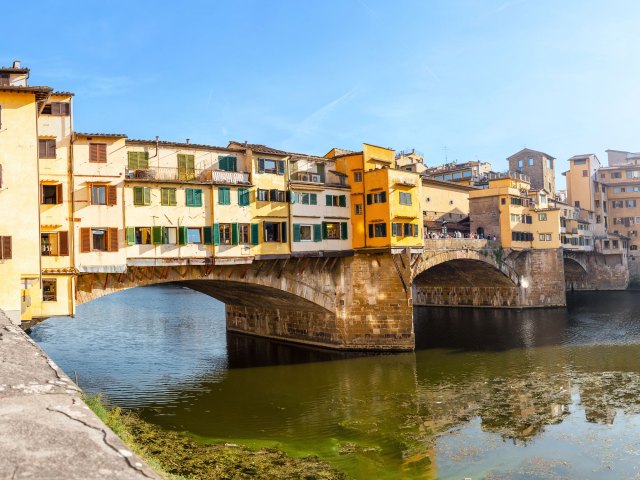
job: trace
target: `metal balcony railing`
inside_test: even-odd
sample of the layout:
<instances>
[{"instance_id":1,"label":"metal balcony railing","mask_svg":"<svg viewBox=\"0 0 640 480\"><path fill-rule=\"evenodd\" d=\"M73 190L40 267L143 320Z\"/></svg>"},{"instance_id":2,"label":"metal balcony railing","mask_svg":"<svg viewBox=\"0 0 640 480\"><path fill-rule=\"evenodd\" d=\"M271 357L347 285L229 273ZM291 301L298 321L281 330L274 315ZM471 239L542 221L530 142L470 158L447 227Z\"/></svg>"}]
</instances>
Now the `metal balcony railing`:
<instances>
[{"instance_id":1,"label":"metal balcony railing","mask_svg":"<svg viewBox=\"0 0 640 480\"><path fill-rule=\"evenodd\" d=\"M181 169L169 167L151 167L146 169L126 169L126 178L131 179L151 181L165 181L202 183L225 184L250 184L249 173L245 172L232 172L220 170L206 169Z\"/></svg>"}]
</instances>

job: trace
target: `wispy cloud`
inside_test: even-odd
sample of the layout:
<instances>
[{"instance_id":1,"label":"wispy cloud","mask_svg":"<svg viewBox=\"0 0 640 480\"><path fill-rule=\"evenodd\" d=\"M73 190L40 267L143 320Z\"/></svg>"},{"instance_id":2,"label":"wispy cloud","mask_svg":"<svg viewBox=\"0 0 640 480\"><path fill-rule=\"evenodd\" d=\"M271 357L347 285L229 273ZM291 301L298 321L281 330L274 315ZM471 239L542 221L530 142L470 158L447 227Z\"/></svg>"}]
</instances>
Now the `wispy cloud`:
<instances>
[{"instance_id":1,"label":"wispy cloud","mask_svg":"<svg viewBox=\"0 0 640 480\"><path fill-rule=\"evenodd\" d=\"M511 0L503 3L497 7L494 11L494 13L497 13L516 5L520 4L525 2L527 0Z\"/></svg>"},{"instance_id":2,"label":"wispy cloud","mask_svg":"<svg viewBox=\"0 0 640 480\"><path fill-rule=\"evenodd\" d=\"M284 145L288 148L294 146L295 143L304 137L309 136L315 133L326 118L342 103L354 96L359 89L358 85L341 96L322 106L310 114L292 128L291 135L284 141Z\"/></svg>"}]
</instances>

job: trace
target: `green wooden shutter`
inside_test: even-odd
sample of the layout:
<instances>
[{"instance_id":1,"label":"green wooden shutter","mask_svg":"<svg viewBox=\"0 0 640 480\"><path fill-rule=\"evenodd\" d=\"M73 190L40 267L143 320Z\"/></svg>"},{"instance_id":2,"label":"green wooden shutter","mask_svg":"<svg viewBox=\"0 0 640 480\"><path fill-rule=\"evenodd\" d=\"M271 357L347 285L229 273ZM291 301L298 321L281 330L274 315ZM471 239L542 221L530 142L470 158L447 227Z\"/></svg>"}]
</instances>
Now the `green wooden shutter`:
<instances>
[{"instance_id":1,"label":"green wooden shutter","mask_svg":"<svg viewBox=\"0 0 640 480\"><path fill-rule=\"evenodd\" d=\"M213 226L213 244L217 246L218 245L220 245L220 224L218 223L214 223Z\"/></svg>"},{"instance_id":2,"label":"green wooden shutter","mask_svg":"<svg viewBox=\"0 0 640 480\"><path fill-rule=\"evenodd\" d=\"M251 244L254 245L258 245L259 243L259 224L251 224Z\"/></svg>"},{"instance_id":3,"label":"green wooden shutter","mask_svg":"<svg viewBox=\"0 0 640 480\"><path fill-rule=\"evenodd\" d=\"M348 227L346 222L341 222L341 239L348 239Z\"/></svg>"},{"instance_id":4,"label":"green wooden shutter","mask_svg":"<svg viewBox=\"0 0 640 480\"><path fill-rule=\"evenodd\" d=\"M193 192L193 198L194 206L201 206L203 205L202 200L202 190L200 189L194 189Z\"/></svg>"},{"instance_id":5,"label":"green wooden shutter","mask_svg":"<svg viewBox=\"0 0 640 480\"><path fill-rule=\"evenodd\" d=\"M237 223L233 223L232 225L231 223L231 236L232 244L234 245L238 245L239 243L239 230L238 225Z\"/></svg>"},{"instance_id":6,"label":"green wooden shutter","mask_svg":"<svg viewBox=\"0 0 640 480\"><path fill-rule=\"evenodd\" d=\"M324 239L328 239L328 233L327 222L322 222L322 238Z\"/></svg>"},{"instance_id":7,"label":"green wooden shutter","mask_svg":"<svg viewBox=\"0 0 640 480\"><path fill-rule=\"evenodd\" d=\"M411 236L412 230L411 231L412 227L411 224L405 223L404 226L404 236Z\"/></svg>"},{"instance_id":8,"label":"green wooden shutter","mask_svg":"<svg viewBox=\"0 0 640 480\"><path fill-rule=\"evenodd\" d=\"M126 239L128 244L131 245L135 244L135 228L133 227L127 227L126 230Z\"/></svg>"},{"instance_id":9,"label":"green wooden shutter","mask_svg":"<svg viewBox=\"0 0 640 480\"><path fill-rule=\"evenodd\" d=\"M300 224L293 224L293 241L296 242L300 242L301 240L301 228Z\"/></svg>"},{"instance_id":10,"label":"green wooden shutter","mask_svg":"<svg viewBox=\"0 0 640 480\"><path fill-rule=\"evenodd\" d=\"M162 232L162 227L160 226L153 226L152 229L152 243L155 245L161 244L163 243Z\"/></svg>"},{"instance_id":11,"label":"green wooden shutter","mask_svg":"<svg viewBox=\"0 0 640 480\"><path fill-rule=\"evenodd\" d=\"M193 206L194 202L193 200L193 196L194 190L192 189L187 189L185 190L186 198L186 206Z\"/></svg>"},{"instance_id":12,"label":"green wooden shutter","mask_svg":"<svg viewBox=\"0 0 640 480\"><path fill-rule=\"evenodd\" d=\"M133 188L134 194L134 205L144 205L144 192L143 187L135 187ZM133 153L135 152L131 152L129 153Z\"/></svg>"},{"instance_id":13,"label":"green wooden shutter","mask_svg":"<svg viewBox=\"0 0 640 480\"><path fill-rule=\"evenodd\" d=\"M219 169L225 171L227 171L227 158L229 157L223 156L219 156Z\"/></svg>"},{"instance_id":14,"label":"green wooden shutter","mask_svg":"<svg viewBox=\"0 0 640 480\"><path fill-rule=\"evenodd\" d=\"M313 227L313 234L314 242L320 242L322 239L322 225L320 224L314 224Z\"/></svg>"},{"instance_id":15,"label":"green wooden shutter","mask_svg":"<svg viewBox=\"0 0 640 480\"><path fill-rule=\"evenodd\" d=\"M185 226L180 226L182 227L178 227L178 244L181 245L186 245L187 243L187 227Z\"/></svg>"},{"instance_id":16,"label":"green wooden shutter","mask_svg":"<svg viewBox=\"0 0 640 480\"><path fill-rule=\"evenodd\" d=\"M178 164L178 174L179 180L185 180L186 178L186 155L182 154L178 154L177 156Z\"/></svg>"},{"instance_id":17,"label":"green wooden shutter","mask_svg":"<svg viewBox=\"0 0 640 480\"><path fill-rule=\"evenodd\" d=\"M149 167L149 152L138 152L138 168L143 169L148 169Z\"/></svg>"},{"instance_id":18,"label":"green wooden shutter","mask_svg":"<svg viewBox=\"0 0 640 480\"><path fill-rule=\"evenodd\" d=\"M205 226L203 229L203 243L207 245L209 245L213 244L213 229L214 227L209 226Z\"/></svg>"},{"instance_id":19,"label":"green wooden shutter","mask_svg":"<svg viewBox=\"0 0 640 480\"><path fill-rule=\"evenodd\" d=\"M143 204L146 205L150 205L151 201L150 200L150 194L151 190L150 187L143 187Z\"/></svg>"},{"instance_id":20,"label":"green wooden shutter","mask_svg":"<svg viewBox=\"0 0 640 480\"><path fill-rule=\"evenodd\" d=\"M287 222L282 222L281 225L281 243L286 243L287 241Z\"/></svg>"},{"instance_id":21,"label":"green wooden shutter","mask_svg":"<svg viewBox=\"0 0 640 480\"><path fill-rule=\"evenodd\" d=\"M277 163L277 174L282 175L284 174L284 168L285 164L284 160L278 160Z\"/></svg>"},{"instance_id":22,"label":"green wooden shutter","mask_svg":"<svg viewBox=\"0 0 640 480\"><path fill-rule=\"evenodd\" d=\"M263 158L259 158L258 161L258 173L264 173L264 160Z\"/></svg>"},{"instance_id":23,"label":"green wooden shutter","mask_svg":"<svg viewBox=\"0 0 640 480\"><path fill-rule=\"evenodd\" d=\"M128 169L130 170L134 170L138 168L137 156L137 152L130 152L132 151L128 152Z\"/></svg>"},{"instance_id":24,"label":"green wooden shutter","mask_svg":"<svg viewBox=\"0 0 640 480\"><path fill-rule=\"evenodd\" d=\"M385 203L386 201L386 191L385 193L384 191L380 193L380 203Z\"/></svg>"},{"instance_id":25,"label":"green wooden shutter","mask_svg":"<svg viewBox=\"0 0 640 480\"><path fill-rule=\"evenodd\" d=\"M333 204L333 200L332 195L327 195L325 196L326 202L326 206L332 206Z\"/></svg>"},{"instance_id":26,"label":"green wooden shutter","mask_svg":"<svg viewBox=\"0 0 640 480\"><path fill-rule=\"evenodd\" d=\"M367 194L366 199L366 201L367 205L371 205L372 203L372 194Z\"/></svg>"},{"instance_id":27,"label":"green wooden shutter","mask_svg":"<svg viewBox=\"0 0 640 480\"><path fill-rule=\"evenodd\" d=\"M235 157L230 157L230 165L229 165L231 170L230 171L236 172L237 170L237 158Z\"/></svg>"},{"instance_id":28,"label":"green wooden shutter","mask_svg":"<svg viewBox=\"0 0 640 480\"><path fill-rule=\"evenodd\" d=\"M239 188L238 191L238 205L241 206L248 206L249 204L249 190L245 188Z\"/></svg>"},{"instance_id":29,"label":"green wooden shutter","mask_svg":"<svg viewBox=\"0 0 640 480\"><path fill-rule=\"evenodd\" d=\"M339 206L342 207L346 207L346 196L344 195L340 195L339 198Z\"/></svg>"},{"instance_id":30,"label":"green wooden shutter","mask_svg":"<svg viewBox=\"0 0 640 480\"><path fill-rule=\"evenodd\" d=\"M170 189L169 191L169 195L170 205L174 205L173 206L177 205L176 194L176 189Z\"/></svg>"},{"instance_id":31,"label":"green wooden shutter","mask_svg":"<svg viewBox=\"0 0 640 480\"><path fill-rule=\"evenodd\" d=\"M161 205L168 205L168 189L164 188L161 188Z\"/></svg>"},{"instance_id":32,"label":"green wooden shutter","mask_svg":"<svg viewBox=\"0 0 640 480\"><path fill-rule=\"evenodd\" d=\"M374 226L373 224L369 224L368 228L369 234L369 238L373 238L374 236Z\"/></svg>"},{"instance_id":33,"label":"green wooden shutter","mask_svg":"<svg viewBox=\"0 0 640 480\"><path fill-rule=\"evenodd\" d=\"M310 204L313 205L317 205L317 194L315 193L311 193L310 196Z\"/></svg>"}]
</instances>

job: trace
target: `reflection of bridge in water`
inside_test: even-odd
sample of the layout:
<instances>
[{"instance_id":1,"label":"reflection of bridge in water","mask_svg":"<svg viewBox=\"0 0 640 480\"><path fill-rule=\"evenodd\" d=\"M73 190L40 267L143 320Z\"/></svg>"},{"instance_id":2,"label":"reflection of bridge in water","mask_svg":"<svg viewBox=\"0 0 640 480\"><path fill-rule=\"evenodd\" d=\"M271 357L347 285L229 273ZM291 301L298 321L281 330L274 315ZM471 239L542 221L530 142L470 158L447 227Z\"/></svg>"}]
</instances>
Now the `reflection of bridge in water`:
<instances>
[{"instance_id":1,"label":"reflection of bridge in water","mask_svg":"<svg viewBox=\"0 0 640 480\"><path fill-rule=\"evenodd\" d=\"M195 265L165 258L143 266L129 265L126 273L87 273L78 276L76 298L80 304L108 294L130 288L166 282L183 282L187 286L226 303L227 330L339 349L374 350L410 350L414 348L413 305L437 306L516 307L552 307L565 305L565 284L574 289L626 288L624 264L610 261L595 253L572 252L563 255L563 249L508 251L492 241L471 239L426 240L424 249L370 249L357 251L351 256L289 258L237 263L216 264L213 258Z\"/></svg>"}]
</instances>

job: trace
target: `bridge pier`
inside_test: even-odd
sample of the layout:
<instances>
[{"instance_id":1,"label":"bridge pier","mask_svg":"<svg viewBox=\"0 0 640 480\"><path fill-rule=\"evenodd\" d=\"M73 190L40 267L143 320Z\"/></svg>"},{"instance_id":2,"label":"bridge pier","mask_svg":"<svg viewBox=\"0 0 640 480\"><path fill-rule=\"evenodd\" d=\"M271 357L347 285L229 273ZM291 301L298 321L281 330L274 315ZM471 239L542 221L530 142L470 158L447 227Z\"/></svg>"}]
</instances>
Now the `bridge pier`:
<instances>
[{"instance_id":1,"label":"bridge pier","mask_svg":"<svg viewBox=\"0 0 640 480\"><path fill-rule=\"evenodd\" d=\"M411 278L407 259L387 252L360 253L340 260L331 273L335 292L335 307L333 311L305 308L298 304L283 305L278 308L232 304L227 303L226 308L227 329L230 331L342 350L372 350L409 351L414 349L413 314L410 284Z\"/></svg>"}]
</instances>

